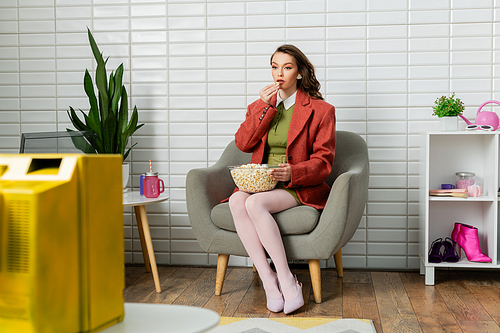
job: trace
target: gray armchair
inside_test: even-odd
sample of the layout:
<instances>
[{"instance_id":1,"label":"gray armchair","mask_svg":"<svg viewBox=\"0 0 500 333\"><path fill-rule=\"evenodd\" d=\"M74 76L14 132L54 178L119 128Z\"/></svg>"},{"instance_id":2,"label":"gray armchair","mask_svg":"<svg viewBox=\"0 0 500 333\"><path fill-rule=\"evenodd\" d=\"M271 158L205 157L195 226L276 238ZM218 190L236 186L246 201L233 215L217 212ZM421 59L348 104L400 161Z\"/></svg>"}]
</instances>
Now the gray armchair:
<instances>
[{"instance_id":1,"label":"gray armchair","mask_svg":"<svg viewBox=\"0 0 500 333\"><path fill-rule=\"evenodd\" d=\"M359 224L367 200L369 173L369 162L366 142L358 134L344 131L337 131L336 153L332 171L326 182L332 187L326 207L321 211L305 205L291 208L273 215L279 225L288 259L308 260L313 290L316 303L321 303L321 283L320 260L334 257L339 278L343 276L341 248L351 239ZM232 141L226 148L218 161L211 167L200 169L193 169L188 172L186 183L187 210L193 230L202 249L208 253L218 254L215 294L220 296L230 255L248 256L236 232L228 204L219 202L231 195L235 187L227 166L232 165L250 163L251 154L241 152Z\"/></svg>"}]
</instances>

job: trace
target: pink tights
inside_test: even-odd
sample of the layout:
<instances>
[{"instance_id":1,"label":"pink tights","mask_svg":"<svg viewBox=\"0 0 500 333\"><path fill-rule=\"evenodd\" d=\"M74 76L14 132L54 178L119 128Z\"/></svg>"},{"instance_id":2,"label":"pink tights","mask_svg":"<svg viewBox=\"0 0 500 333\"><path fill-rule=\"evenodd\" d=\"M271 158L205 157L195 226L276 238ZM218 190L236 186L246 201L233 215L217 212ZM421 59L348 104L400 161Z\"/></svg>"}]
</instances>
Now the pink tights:
<instances>
[{"instance_id":1,"label":"pink tights","mask_svg":"<svg viewBox=\"0 0 500 333\"><path fill-rule=\"evenodd\" d=\"M299 205L294 197L286 191L281 189L276 189L271 191L252 194L239 191L234 193L229 200L229 204L237 232L248 254L252 260L263 283L267 295L272 299L278 299L282 296L278 286L278 281L285 300L294 300L298 294L294 278L289 268L280 232L277 224L271 214ZM276 267L276 275L272 270L267 260L266 250Z\"/></svg>"}]
</instances>

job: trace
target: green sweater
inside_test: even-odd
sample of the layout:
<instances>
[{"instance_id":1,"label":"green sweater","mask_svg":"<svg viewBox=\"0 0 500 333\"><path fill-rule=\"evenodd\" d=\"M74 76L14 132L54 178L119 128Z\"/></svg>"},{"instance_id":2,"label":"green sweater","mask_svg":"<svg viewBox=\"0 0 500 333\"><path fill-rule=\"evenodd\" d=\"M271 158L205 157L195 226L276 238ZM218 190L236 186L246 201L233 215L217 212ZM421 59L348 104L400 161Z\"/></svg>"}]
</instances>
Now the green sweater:
<instances>
[{"instance_id":1,"label":"green sweater","mask_svg":"<svg viewBox=\"0 0 500 333\"><path fill-rule=\"evenodd\" d=\"M283 103L281 103L277 108L277 112L272 121L271 122L266 145L266 151L267 153L264 162L265 163L272 165L287 163L286 157L286 153L288 132L294 108L293 104L289 109L285 110ZM276 187L288 191L296 200L299 205L301 204L295 189L288 189L284 187L283 182L279 181Z\"/></svg>"},{"instance_id":2,"label":"green sweater","mask_svg":"<svg viewBox=\"0 0 500 333\"><path fill-rule=\"evenodd\" d=\"M288 132L294 108L294 105L289 108L290 109L285 110L283 103L279 103L281 104L277 108L277 112L271 122L267 140L267 153L277 155L286 155L286 151L287 143Z\"/></svg>"}]
</instances>

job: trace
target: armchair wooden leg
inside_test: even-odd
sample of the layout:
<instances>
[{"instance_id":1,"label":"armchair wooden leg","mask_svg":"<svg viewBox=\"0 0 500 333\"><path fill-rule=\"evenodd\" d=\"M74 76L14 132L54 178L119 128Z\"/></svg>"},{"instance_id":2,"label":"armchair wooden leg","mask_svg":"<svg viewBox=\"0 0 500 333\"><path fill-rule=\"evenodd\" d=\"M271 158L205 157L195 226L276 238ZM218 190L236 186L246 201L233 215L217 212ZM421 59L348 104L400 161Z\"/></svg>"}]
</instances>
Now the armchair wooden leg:
<instances>
[{"instance_id":1,"label":"armchair wooden leg","mask_svg":"<svg viewBox=\"0 0 500 333\"><path fill-rule=\"evenodd\" d=\"M255 266L254 264L253 267L253 273L256 273L257 271L256 267Z\"/></svg>"},{"instance_id":2,"label":"armchair wooden leg","mask_svg":"<svg viewBox=\"0 0 500 333\"><path fill-rule=\"evenodd\" d=\"M314 295L315 301L318 304L322 302L321 295L321 279L320 260L312 259L308 259L310 273L312 286Z\"/></svg>"},{"instance_id":3,"label":"armchair wooden leg","mask_svg":"<svg viewBox=\"0 0 500 333\"><path fill-rule=\"evenodd\" d=\"M224 282L225 277L228 264L229 256L230 255L225 255L219 254L218 256L217 267L216 278L215 295L220 296Z\"/></svg>"},{"instance_id":4,"label":"armchair wooden leg","mask_svg":"<svg viewBox=\"0 0 500 333\"><path fill-rule=\"evenodd\" d=\"M342 255L342 251L340 248L338 252L334 254L334 259L336 266L337 271L338 273L338 277L342 278L343 276L343 272Z\"/></svg>"}]
</instances>

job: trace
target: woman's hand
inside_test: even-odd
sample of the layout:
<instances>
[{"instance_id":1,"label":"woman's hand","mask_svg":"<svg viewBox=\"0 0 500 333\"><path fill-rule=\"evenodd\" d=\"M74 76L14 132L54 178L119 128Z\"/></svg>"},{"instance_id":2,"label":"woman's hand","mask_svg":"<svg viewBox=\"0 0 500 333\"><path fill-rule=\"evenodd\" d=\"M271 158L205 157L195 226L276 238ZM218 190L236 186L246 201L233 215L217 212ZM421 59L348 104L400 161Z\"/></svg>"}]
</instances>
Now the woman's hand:
<instances>
[{"instance_id":1,"label":"woman's hand","mask_svg":"<svg viewBox=\"0 0 500 333\"><path fill-rule=\"evenodd\" d=\"M279 90L279 85L277 84L266 85L263 89L260 90L260 97L266 104L270 104L271 97L276 94Z\"/></svg>"},{"instance_id":2,"label":"woman's hand","mask_svg":"<svg viewBox=\"0 0 500 333\"><path fill-rule=\"evenodd\" d=\"M286 163L282 164L278 164L279 168L275 168L270 171L269 173L271 177L277 181L281 181L285 182L291 180L291 168L290 164Z\"/></svg>"}]
</instances>

